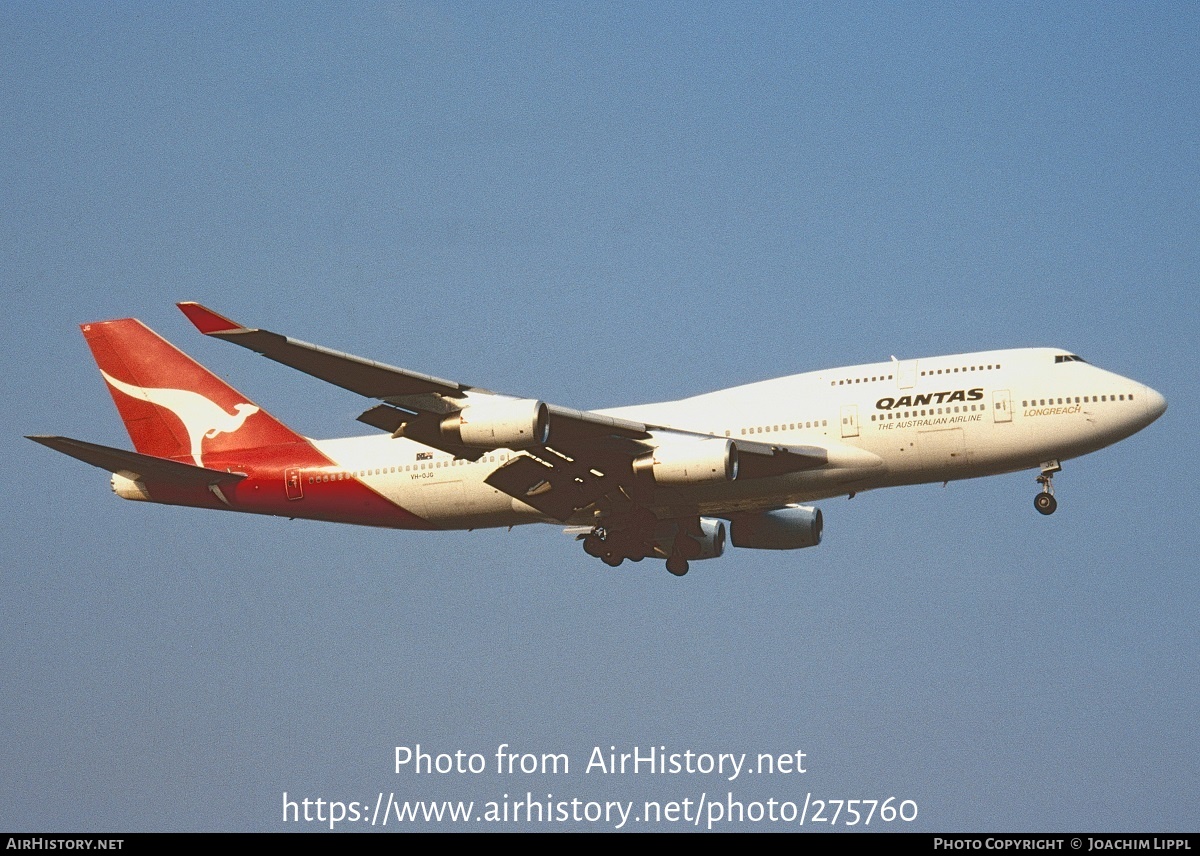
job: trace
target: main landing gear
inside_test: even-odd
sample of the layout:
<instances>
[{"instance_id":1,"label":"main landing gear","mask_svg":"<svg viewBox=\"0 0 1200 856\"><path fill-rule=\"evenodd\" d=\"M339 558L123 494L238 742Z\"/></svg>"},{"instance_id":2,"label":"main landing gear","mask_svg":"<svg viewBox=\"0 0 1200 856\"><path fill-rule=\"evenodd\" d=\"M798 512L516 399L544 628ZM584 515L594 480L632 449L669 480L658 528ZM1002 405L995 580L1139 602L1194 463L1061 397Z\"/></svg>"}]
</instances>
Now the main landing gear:
<instances>
[{"instance_id":1,"label":"main landing gear","mask_svg":"<svg viewBox=\"0 0 1200 856\"><path fill-rule=\"evenodd\" d=\"M1042 487L1041 492L1035 496L1034 502L1035 510L1044 515L1053 514L1057 507L1057 502L1053 493L1052 479L1054 474L1061 471L1061 466L1056 459L1042 464L1041 473L1036 480Z\"/></svg>"},{"instance_id":2,"label":"main landing gear","mask_svg":"<svg viewBox=\"0 0 1200 856\"><path fill-rule=\"evenodd\" d=\"M583 549L589 555L599 558L610 567L619 567L626 558L637 563L648 555L648 549L640 543L637 537L625 532L611 532L602 534L594 532L583 538Z\"/></svg>"},{"instance_id":3,"label":"main landing gear","mask_svg":"<svg viewBox=\"0 0 1200 856\"><path fill-rule=\"evenodd\" d=\"M651 513L644 510L632 514L622 521L624 528L612 528L598 527L590 533L582 537L582 547L587 554L600 559L611 567L618 567L627 559L634 562L639 562L648 557L662 557L666 552L655 539L655 531L658 521ZM690 560L700 558L704 550L700 542L682 530L674 535L666 562L667 571L676 576L683 576L688 573ZM723 546L723 530L721 530L721 541ZM721 555L719 548L715 555Z\"/></svg>"},{"instance_id":4,"label":"main landing gear","mask_svg":"<svg viewBox=\"0 0 1200 856\"><path fill-rule=\"evenodd\" d=\"M666 559L666 569L675 576L683 576L687 574L689 569L689 559L698 558L702 551L701 546L694 540L680 533L673 542L671 555Z\"/></svg>"}]
</instances>

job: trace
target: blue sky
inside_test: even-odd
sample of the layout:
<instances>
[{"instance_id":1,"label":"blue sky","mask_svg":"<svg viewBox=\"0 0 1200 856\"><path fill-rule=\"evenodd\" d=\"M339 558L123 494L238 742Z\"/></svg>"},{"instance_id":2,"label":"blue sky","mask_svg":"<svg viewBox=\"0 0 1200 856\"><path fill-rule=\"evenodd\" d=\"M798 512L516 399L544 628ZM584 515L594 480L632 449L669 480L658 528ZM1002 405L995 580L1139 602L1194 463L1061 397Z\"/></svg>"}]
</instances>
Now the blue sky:
<instances>
[{"instance_id":1,"label":"blue sky","mask_svg":"<svg viewBox=\"0 0 1200 856\"><path fill-rule=\"evenodd\" d=\"M1198 678L1195 394L1200 156L1200 14L1192 4L608 4L111 5L10 3L0 7L0 273L8 297L0 345L9 482L2 505L0 828L39 830L283 830L281 795L351 801L394 792L401 799L663 799L913 799L921 811L909 830L1196 830ZM245 322L428 373L584 409L647 402L833 365L1004 347L1059 345L1164 392L1171 410L1145 433L1064 467L1054 518L1033 512L1034 472L825 501L825 543L793 554L734 550L677 581L654 562L608 570L551 527L441 534L386 532L120 502L101 473L22 439L35 432L129 445L76 325L135 315L301 432L322 437L355 434L361 399L196 334L172 303L196 299ZM805 754L808 773L724 781L714 776L602 776L582 773L592 747ZM569 776L396 775L393 747L419 744L432 751L568 753Z\"/></svg>"}]
</instances>

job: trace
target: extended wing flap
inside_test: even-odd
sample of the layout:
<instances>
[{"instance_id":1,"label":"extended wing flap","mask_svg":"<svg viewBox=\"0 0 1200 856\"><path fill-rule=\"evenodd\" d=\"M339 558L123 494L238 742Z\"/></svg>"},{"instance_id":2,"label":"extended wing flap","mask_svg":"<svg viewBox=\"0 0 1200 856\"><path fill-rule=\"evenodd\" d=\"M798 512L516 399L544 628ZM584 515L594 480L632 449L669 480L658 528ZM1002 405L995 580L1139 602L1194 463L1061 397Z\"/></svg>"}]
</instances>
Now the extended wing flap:
<instances>
[{"instance_id":1,"label":"extended wing flap","mask_svg":"<svg viewBox=\"0 0 1200 856\"><path fill-rule=\"evenodd\" d=\"M246 475L209 469L179 462L59 436L35 435L27 437L38 443L109 472L120 474L135 479L150 478L182 486L198 485L204 487L240 481Z\"/></svg>"},{"instance_id":2,"label":"extended wing flap","mask_svg":"<svg viewBox=\"0 0 1200 856\"><path fill-rule=\"evenodd\" d=\"M534 453L515 457L487 477L486 483L535 508L555 520L565 520L577 511L591 506L617 486L618 479L591 468L553 449L541 448Z\"/></svg>"},{"instance_id":3,"label":"extended wing flap","mask_svg":"<svg viewBox=\"0 0 1200 856\"><path fill-rule=\"evenodd\" d=\"M562 478L553 468L542 463L529 456L522 455L512 459L485 478L486 483L536 509L554 520L566 520L579 508L585 507L591 502L581 495L570 479Z\"/></svg>"}]
</instances>

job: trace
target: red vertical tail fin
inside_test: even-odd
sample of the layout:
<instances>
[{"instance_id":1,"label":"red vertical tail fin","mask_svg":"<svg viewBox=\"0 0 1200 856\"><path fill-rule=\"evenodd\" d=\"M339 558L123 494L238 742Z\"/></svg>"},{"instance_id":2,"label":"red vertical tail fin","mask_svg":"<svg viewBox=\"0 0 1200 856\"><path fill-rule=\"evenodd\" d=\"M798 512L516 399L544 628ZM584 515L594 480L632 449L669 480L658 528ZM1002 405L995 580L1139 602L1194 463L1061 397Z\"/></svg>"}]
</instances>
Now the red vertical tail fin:
<instances>
[{"instance_id":1,"label":"red vertical tail fin","mask_svg":"<svg viewBox=\"0 0 1200 856\"><path fill-rule=\"evenodd\" d=\"M204 457L223 458L238 450L303 441L304 439L136 319L125 319L85 324L81 328L137 451L155 457L179 459L205 467Z\"/></svg>"}]
</instances>

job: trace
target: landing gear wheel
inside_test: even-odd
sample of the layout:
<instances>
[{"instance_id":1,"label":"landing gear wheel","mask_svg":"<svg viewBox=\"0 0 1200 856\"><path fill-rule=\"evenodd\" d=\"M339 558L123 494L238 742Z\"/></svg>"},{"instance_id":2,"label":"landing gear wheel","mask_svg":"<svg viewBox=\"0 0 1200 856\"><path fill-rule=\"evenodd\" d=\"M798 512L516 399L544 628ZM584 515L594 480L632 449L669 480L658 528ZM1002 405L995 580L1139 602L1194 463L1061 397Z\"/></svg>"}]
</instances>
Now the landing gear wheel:
<instances>
[{"instance_id":1,"label":"landing gear wheel","mask_svg":"<svg viewBox=\"0 0 1200 856\"><path fill-rule=\"evenodd\" d=\"M687 560L681 557L673 555L666 560L666 569L672 574L676 576L683 576L687 574L689 569L689 564Z\"/></svg>"},{"instance_id":2,"label":"landing gear wheel","mask_svg":"<svg viewBox=\"0 0 1200 856\"><path fill-rule=\"evenodd\" d=\"M601 557L604 549L603 541L598 535L590 534L583 539L583 549L589 555L595 557Z\"/></svg>"},{"instance_id":3,"label":"landing gear wheel","mask_svg":"<svg viewBox=\"0 0 1200 856\"><path fill-rule=\"evenodd\" d=\"M1057 507L1057 502L1053 495L1053 475L1062 469L1056 459L1055 461L1044 462L1041 473L1035 481L1042 486L1042 490L1034 499L1035 510L1044 515L1053 514Z\"/></svg>"},{"instance_id":4,"label":"landing gear wheel","mask_svg":"<svg viewBox=\"0 0 1200 856\"><path fill-rule=\"evenodd\" d=\"M1049 515L1054 513L1057 507L1057 502L1055 498L1052 494L1044 492L1035 496L1034 503L1036 510L1044 515Z\"/></svg>"}]
</instances>

